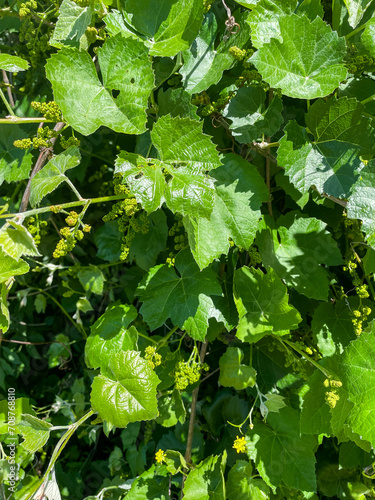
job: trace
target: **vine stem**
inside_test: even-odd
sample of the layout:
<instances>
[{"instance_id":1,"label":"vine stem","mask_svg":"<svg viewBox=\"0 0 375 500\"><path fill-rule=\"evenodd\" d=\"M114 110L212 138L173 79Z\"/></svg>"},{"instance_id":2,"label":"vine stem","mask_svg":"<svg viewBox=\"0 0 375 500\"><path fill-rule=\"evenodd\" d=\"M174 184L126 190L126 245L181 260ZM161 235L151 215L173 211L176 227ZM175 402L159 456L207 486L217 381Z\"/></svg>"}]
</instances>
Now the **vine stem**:
<instances>
[{"instance_id":1,"label":"vine stem","mask_svg":"<svg viewBox=\"0 0 375 500\"><path fill-rule=\"evenodd\" d=\"M108 202L121 200L127 198L127 195L115 195L103 197L83 199L78 201L70 202L59 205L53 205L36 209L29 210L21 213L0 214L0 218L19 218L23 219L30 216L43 213L52 212L56 213L65 209L70 208L76 207L84 205L88 202L91 204Z\"/></svg>"},{"instance_id":2,"label":"vine stem","mask_svg":"<svg viewBox=\"0 0 375 500\"><path fill-rule=\"evenodd\" d=\"M187 441L185 456L185 460L187 463L191 463L191 458L193 441L194 427L196 411L199 389L199 385L192 391L192 399L190 416ZM201 346L200 351L200 362L203 364L207 349L208 343L207 341L204 341ZM182 487L181 491L183 491L184 482L186 476L184 476L183 481Z\"/></svg>"},{"instance_id":3,"label":"vine stem","mask_svg":"<svg viewBox=\"0 0 375 500\"><path fill-rule=\"evenodd\" d=\"M40 498L43 498L43 494L48 481L48 477L53 468L55 463L68 442L79 426L83 424L86 420L92 416L95 412L91 409L88 413L83 416L80 420L69 426L67 431L61 438L57 444L53 452L48 466L42 478L24 500L31 500L36 492L40 493Z\"/></svg>"},{"instance_id":4,"label":"vine stem","mask_svg":"<svg viewBox=\"0 0 375 500\"><path fill-rule=\"evenodd\" d=\"M0 118L0 124L15 124L36 123L54 123L54 121L52 120L47 120L46 118L34 117L36 118L26 117L8 116L5 118Z\"/></svg>"},{"instance_id":5,"label":"vine stem","mask_svg":"<svg viewBox=\"0 0 375 500\"><path fill-rule=\"evenodd\" d=\"M5 96L1 88L0 89L0 95L1 99L3 102L8 111L12 116L16 118L16 117L13 110L10 105Z\"/></svg>"},{"instance_id":6,"label":"vine stem","mask_svg":"<svg viewBox=\"0 0 375 500\"><path fill-rule=\"evenodd\" d=\"M56 141L57 137L52 137L50 140L52 145L48 148L44 148L40 153L36 163L33 169L29 179L24 193L22 199L20 207L20 212L24 212L26 211L30 196L31 184L33 178L42 168L46 162L49 156L53 151L53 147ZM59 122L54 126L54 131L59 132L64 128L65 124L64 122Z\"/></svg>"},{"instance_id":7,"label":"vine stem","mask_svg":"<svg viewBox=\"0 0 375 500\"><path fill-rule=\"evenodd\" d=\"M2 70L3 80L7 87L7 91L9 103L12 109L13 109L15 105L14 98L12 92L11 85L7 74L5 70Z\"/></svg>"}]
</instances>

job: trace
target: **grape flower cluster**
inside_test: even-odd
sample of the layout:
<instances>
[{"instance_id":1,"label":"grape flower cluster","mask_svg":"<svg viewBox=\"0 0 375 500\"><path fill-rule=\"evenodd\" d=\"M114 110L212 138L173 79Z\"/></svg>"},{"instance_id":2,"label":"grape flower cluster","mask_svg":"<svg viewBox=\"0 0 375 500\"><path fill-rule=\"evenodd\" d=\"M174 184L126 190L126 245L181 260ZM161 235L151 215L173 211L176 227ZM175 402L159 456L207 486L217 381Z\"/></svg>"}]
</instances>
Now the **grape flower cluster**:
<instances>
[{"instance_id":1,"label":"grape flower cluster","mask_svg":"<svg viewBox=\"0 0 375 500\"><path fill-rule=\"evenodd\" d=\"M91 226L87 224L82 223L79 215L75 211L71 211L65 220L67 226L60 229L60 234L62 238L59 240L53 253L53 258L59 258L63 256L67 255L67 253L73 250L76 245L77 241L81 241L84 237L84 233L87 233L91 231Z\"/></svg>"}]
</instances>

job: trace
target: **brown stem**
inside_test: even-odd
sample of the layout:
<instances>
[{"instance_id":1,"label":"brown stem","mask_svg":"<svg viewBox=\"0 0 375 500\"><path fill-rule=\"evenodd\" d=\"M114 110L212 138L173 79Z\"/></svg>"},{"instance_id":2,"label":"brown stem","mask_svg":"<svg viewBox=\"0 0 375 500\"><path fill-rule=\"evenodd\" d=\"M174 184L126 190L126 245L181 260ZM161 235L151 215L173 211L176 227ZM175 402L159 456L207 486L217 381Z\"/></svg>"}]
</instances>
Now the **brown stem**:
<instances>
[{"instance_id":1,"label":"brown stem","mask_svg":"<svg viewBox=\"0 0 375 500\"><path fill-rule=\"evenodd\" d=\"M198 398L199 386L197 386L192 393L192 399L190 416L188 433L186 449L185 456L184 458L187 463L191 463L191 459L193 439L196 410ZM200 355L200 362L203 364L207 349L208 343L209 342L205 341L201 344ZM183 488L186 475L183 478L182 490Z\"/></svg>"},{"instance_id":2,"label":"brown stem","mask_svg":"<svg viewBox=\"0 0 375 500\"><path fill-rule=\"evenodd\" d=\"M2 70L3 80L7 87L7 92L9 103L12 108L14 108L15 104L13 96L10 85L10 82L8 78L7 74L5 70Z\"/></svg>"},{"instance_id":3,"label":"brown stem","mask_svg":"<svg viewBox=\"0 0 375 500\"><path fill-rule=\"evenodd\" d=\"M33 178L42 168L48 159L48 158L53 151L53 147L56 141L57 137L52 137L50 141L52 145L48 148L44 148L40 153L38 157L37 161L32 171L21 202L19 213L26 212L30 196L31 182ZM59 122L54 126L54 131L60 132L65 125L65 122Z\"/></svg>"}]
</instances>

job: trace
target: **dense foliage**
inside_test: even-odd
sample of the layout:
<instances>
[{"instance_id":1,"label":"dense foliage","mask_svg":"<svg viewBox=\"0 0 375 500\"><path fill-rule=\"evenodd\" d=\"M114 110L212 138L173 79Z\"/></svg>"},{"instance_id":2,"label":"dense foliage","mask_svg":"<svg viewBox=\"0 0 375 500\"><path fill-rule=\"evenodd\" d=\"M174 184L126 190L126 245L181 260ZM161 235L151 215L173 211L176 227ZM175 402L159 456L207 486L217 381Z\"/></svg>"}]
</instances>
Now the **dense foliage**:
<instances>
[{"instance_id":1,"label":"dense foliage","mask_svg":"<svg viewBox=\"0 0 375 500\"><path fill-rule=\"evenodd\" d=\"M0 186L0 400L0 499L138 500L153 499L223 500L300 499L363 499L375 496L372 477L375 472L375 291L375 3L368 0L116 0L0 0Z\"/></svg>"}]
</instances>

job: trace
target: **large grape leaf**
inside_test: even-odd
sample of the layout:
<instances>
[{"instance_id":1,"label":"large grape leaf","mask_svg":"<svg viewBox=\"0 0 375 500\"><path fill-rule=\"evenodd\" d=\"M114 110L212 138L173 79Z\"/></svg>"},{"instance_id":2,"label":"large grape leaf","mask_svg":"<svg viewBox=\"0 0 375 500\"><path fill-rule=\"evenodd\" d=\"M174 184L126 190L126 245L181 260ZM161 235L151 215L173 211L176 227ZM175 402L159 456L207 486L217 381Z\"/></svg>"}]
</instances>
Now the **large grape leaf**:
<instances>
[{"instance_id":1,"label":"large grape leaf","mask_svg":"<svg viewBox=\"0 0 375 500\"><path fill-rule=\"evenodd\" d=\"M229 154L224 156L222 160L224 165L211 172L211 176L215 179L215 202L210 219L193 217L189 213L183 221L188 234L190 248L196 261L200 268L204 268L214 259L228 252L230 246L228 238L232 239L237 246L248 249L255 238L261 216L260 209L262 203L268 200L268 193L265 183L255 167L237 155Z\"/></svg>"},{"instance_id":2,"label":"large grape leaf","mask_svg":"<svg viewBox=\"0 0 375 500\"><path fill-rule=\"evenodd\" d=\"M347 423L351 426L352 430L360 435L362 439L368 440L374 448L375 442L375 395L373 389L375 382L375 370L374 366L375 348L375 322L366 331L362 332L361 336L347 346L343 355L340 370L341 379L344 387L348 392L348 398L353 404Z\"/></svg>"},{"instance_id":3,"label":"large grape leaf","mask_svg":"<svg viewBox=\"0 0 375 500\"><path fill-rule=\"evenodd\" d=\"M34 239L27 229L22 225L10 220L9 223L4 225L0 230L0 244L5 252L13 258L18 261L22 255L37 257L41 255L40 254L36 246Z\"/></svg>"},{"instance_id":4,"label":"large grape leaf","mask_svg":"<svg viewBox=\"0 0 375 500\"><path fill-rule=\"evenodd\" d=\"M300 417L298 411L286 406L277 413L269 413L266 426L263 422L256 422L252 431L248 432L249 440L247 444L249 457L253 459L261 476L269 486L276 487L283 483L293 489L305 491L316 491L315 458L316 436L300 435L300 427L299 423Z\"/></svg>"},{"instance_id":5,"label":"large grape leaf","mask_svg":"<svg viewBox=\"0 0 375 500\"><path fill-rule=\"evenodd\" d=\"M93 410L99 413L101 418L114 426L122 428L127 426L131 422L154 419L158 416L156 392L157 385L160 381L147 360L141 358L139 352L129 350L116 353L108 360L108 365L101 365L101 374L95 377L92 384L91 401Z\"/></svg>"},{"instance_id":6,"label":"large grape leaf","mask_svg":"<svg viewBox=\"0 0 375 500\"><path fill-rule=\"evenodd\" d=\"M79 47L80 41L91 21L94 13L94 7L92 2L84 6L80 6L72 0L63 0L60 6L58 19L56 23L54 31L49 43L52 46L60 48L63 46Z\"/></svg>"},{"instance_id":7,"label":"large grape leaf","mask_svg":"<svg viewBox=\"0 0 375 500\"><path fill-rule=\"evenodd\" d=\"M348 203L347 212L349 218L362 220L362 227L365 232L367 237L367 241L371 246L375 247L375 186L374 182L375 170L375 161L371 160L360 172L360 177L353 187Z\"/></svg>"},{"instance_id":8,"label":"large grape leaf","mask_svg":"<svg viewBox=\"0 0 375 500\"><path fill-rule=\"evenodd\" d=\"M160 207L164 201L171 210L183 214L189 214L208 218L211 214L214 201L213 180L206 176L206 171L217 167L221 164L214 146L208 136L202 133L202 122L180 117L172 118L167 115L160 118L151 132L152 141L159 153L161 160L147 159L133 153L121 152L116 161L115 173L123 173L123 182L126 182L137 199L148 212L154 211Z\"/></svg>"},{"instance_id":9,"label":"large grape leaf","mask_svg":"<svg viewBox=\"0 0 375 500\"><path fill-rule=\"evenodd\" d=\"M242 364L242 362L244 355L243 351L237 347L228 347L225 353L221 357L219 362L220 370L219 383L225 387L233 387L237 390L241 390L250 387L254 386L256 379L256 370L251 366Z\"/></svg>"},{"instance_id":10,"label":"large grape leaf","mask_svg":"<svg viewBox=\"0 0 375 500\"><path fill-rule=\"evenodd\" d=\"M372 0L343 0L347 8L349 16L349 23L354 29L358 25L362 18L367 8L372 4Z\"/></svg>"},{"instance_id":11,"label":"large grape leaf","mask_svg":"<svg viewBox=\"0 0 375 500\"><path fill-rule=\"evenodd\" d=\"M236 335L243 341L253 343L258 341L265 335L271 333L282 335L289 333L289 330L297 328L302 319L298 311L292 306L288 304L288 299L287 288L270 268L266 275L259 269L249 268L245 266L235 271L234 286L235 284L235 300L240 319Z\"/></svg>"},{"instance_id":12,"label":"large grape leaf","mask_svg":"<svg viewBox=\"0 0 375 500\"><path fill-rule=\"evenodd\" d=\"M339 301L334 304L328 303L321 303L314 312L311 328L319 350L325 358L336 354L343 354L344 348L348 345L350 341L355 339L354 327L352 322L353 318L352 312L348 304L344 301Z\"/></svg>"},{"instance_id":13,"label":"large grape leaf","mask_svg":"<svg viewBox=\"0 0 375 500\"><path fill-rule=\"evenodd\" d=\"M206 15L199 34L192 43L190 49L183 52L184 64L180 70L183 80L184 88L190 93L197 93L205 90L212 85L218 83L222 76L223 72L231 67L234 61L232 56L229 51L230 46L235 46L242 48L249 40L250 30L244 21L247 15L236 10L233 14L237 22L241 27L237 34L233 34L229 40L222 40L216 48L215 43L217 35L217 23L215 15L211 12Z\"/></svg>"},{"instance_id":14,"label":"large grape leaf","mask_svg":"<svg viewBox=\"0 0 375 500\"><path fill-rule=\"evenodd\" d=\"M367 116L363 116L364 106L354 98L342 97L338 99L332 97L326 100L319 99L311 106L305 118L307 127L314 136L316 144L331 141L338 141L358 147L361 155L366 154L372 156L375 150L375 121Z\"/></svg>"},{"instance_id":15,"label":"large grape leaf","mask_svg":"<svg viewBox=\"0 0 375 500\"><path fill-rule=\"evenodd\" d=\"M150 55L157 56L174 56L179 52L188 48L197 35L203 19L203 5L201 0L143 0L140 2L137 0L126 0L123 14L126 20L133 29L145 39L145 43L150 49Z\"/></svg>"},{"instance_id":16,"label":"large grape leaf","mask_svg":"<svg viewBox=\"0 0 375 500\"><path fill-rule=\"evenodd\" d=\"M91 332L86 342L85 349L85 361L87 366L94 369L109 363L110 357L121 351L136 350L138 335L136 329L133 327L128 328L131 323L137 318L137 310L131 305L121 304L112 306L102 315L98 319L91 328Z\"/></svg>"},{"instance_id":17,"label":"large grape leaf","mask_svg":"<svg viewBox=\"0 0 375 500\"><path fill-rule=\"evenodd\" d=\"M237 141L241 143L250 143L257 140L262 140L264 136L273 136L279 129L283 122L282 110L283 108L281 99L276 95L268 106L265 106L266 94L260 86L258 87L243 87L239 89L236 95L230 102L224 110L223 115L232 121L229 127Z\"/></svg>"},{"instance_id":18,"label":"large grape leaf","mask_svg":"<svg viewBox=\"0 0 375 500\"><path fill-rule=\"evenodd\" d=\"M0 138L0 186L4 181L9 182L23 180L28 178L32 161L32 155L26 151L24 151L14 146L14 141L27 138L27 134L18 126L13 124L2 124Z\"/></svg>"},{"instance_id":19,"label":"large grape leaf","mask_svg":"<svg viewBox=\"0 0 375 500\"><path fill-rule=\"evenodd\" d=\"M359 147L348 143L331 140L323 142L310 142L306 130L294 121L290 121L284 130L285 134L280 141L280 145L278 149L278 164L285 168L285 172L296 189L305 195L313 185L321 193L325 193L340 198L348 198L351 188L357 177L357 171L363 166L359 157Z\"/></svg>"},{"instance_id":20,"label":"large grape leaf","mask_svg":"<svg viewBox=\"0 0 375 500\"><path fill-rule=\"evenodd\" d=\"M210 317L215 317L218 313L213 305L211 296L222 296L222 291L214 272L210 268L200 271L189 250L180 251L175 260L175 267L166 264L153 267L138 287L138 293L143 304L140 309L141 314L152 330L161 326L170 318L173 324L186 329L192 337L200 340L204 339Z\"/></svg>"},{"instance_id":21,"label":"large grape leaf","mask_svg":"<svg viewBox=\"0 0 375 500\"><path fill-rule=\"evenodd\" d=\"M65 121L75 129L85 135L89 135L96 131L100 126L106 126L117 132L136 134L142 133L145 129L147 104L149 95L154 85L154 78L147 49L142 42L128 38L124 38L119 34L106 40L103 46L99 51L98 59L103 83L99 80L94 63L87 52L71 48L64 48L48 60L46 66L46 74L52 85L55 101L59 104ZM113 97L113 91L119 91L117 97Z\"/></svg>"},{"instance_id":22,"label":"large grape leaf","mask_svg":"<svg viewBox=\"0 0 375 500\"><path fill-rule=\"evenodd\" d=\"M305 16L299 17L293 14L279 19L280 35L278 39L273 38L261 47L250 59L257 68L265 81L269 83L271 87L279 87L285 95L296 98L307 99L326 96L332 92L346 76L347 72L343 64L343 60L346 52L345 38L339 38L323 20L318 17L312 22Z\"/></svg>"},{"instance_id":23,"label":"large grape leaf","mask_svg":"<svg viewBox=\"0 0 375 500\"><path fill-rule=\"evenodd\" d=\"M58 155L52 158L43 169L38 172L32 179L30 193L30 204L33 206L37 205L45 196L53 191L63 182L67 179L65 172L69 169L76 167L80 163L81 157L79 150L76 146L70 146L70 147Z\"/></svg>"},{"instance_id":24,"label":"large grape leaf","mask_svg":"<svg viewBox=\"0 0 375 500\"><path fill-rule=\"evenodd\" d=\"M265 44L270 42L271 38L280 38L280 30L279 21L282 16L290 16L294 11L297 5L297 0L285 0L282 2L274 0L260 0L252 10L247 20L247 21L251 28L251 37L252 43L255 48L260 48Z\"/></svg>"},{"instance_id":25,"label":"large grape leaf","mask_svg":"<svg viewBox=\"0 0 375 500\"><path fill-rule=\"evenodd\" d=\"M220 456L211 455L193 469L190 472L186 479L183 490L184 494L184 497L190 500L204 500L208 499L217 500L223 500L226 498L224 474L226 463L227 453L224 449L224 453Z\"/></svg>"},{"instance_id":26,"label":"large grape leaf","mask_svg":"<svg viewBox=\"0 0 375 500\"><path fill-rule=\"evenodd\" d=\"M342 265L343 261L338 248L330 233L326 229L326 224L315 218L296 218L290 227L281 226L276 230L263 230L256 240L264 264L268 268L272 266L279 278L283 279L290 286L295 287L298 292L315 299L328 300L328 272L321 265Z\"/></svg>"}]
</instances>

